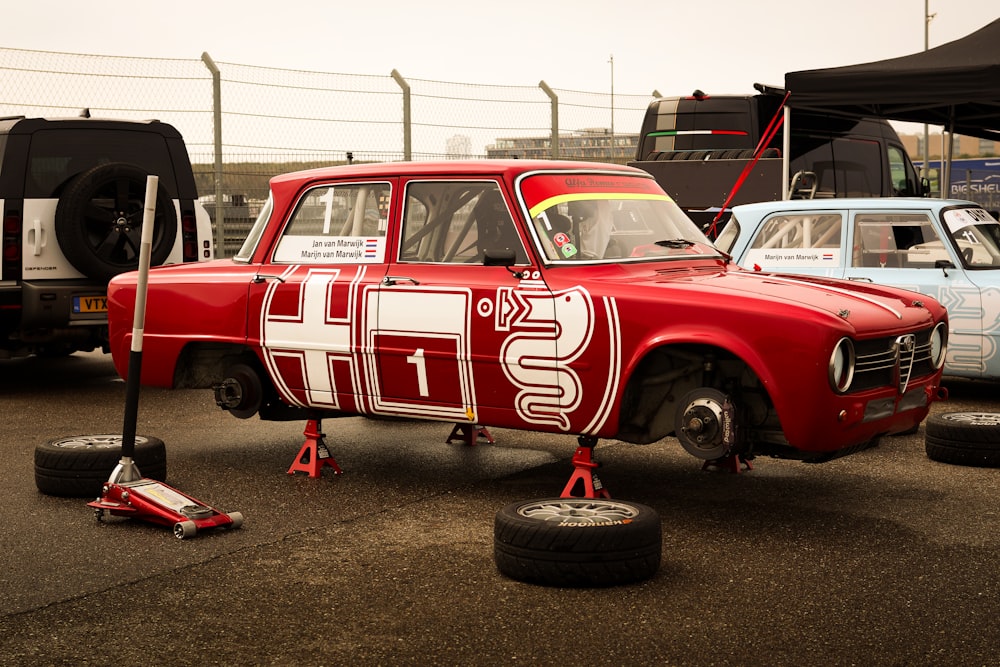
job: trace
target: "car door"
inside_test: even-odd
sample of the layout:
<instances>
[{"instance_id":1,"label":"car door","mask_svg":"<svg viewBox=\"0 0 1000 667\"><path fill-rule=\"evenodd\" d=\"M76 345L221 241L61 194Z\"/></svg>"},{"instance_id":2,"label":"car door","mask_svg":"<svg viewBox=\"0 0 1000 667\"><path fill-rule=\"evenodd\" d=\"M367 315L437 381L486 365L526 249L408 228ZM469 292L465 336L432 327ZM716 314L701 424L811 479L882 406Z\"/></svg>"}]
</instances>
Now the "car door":
<instances>
[{"instance_id":1,"label":"car door","mask_svg":"<svg viewBox=\"0 0 1000 667\"><path fill-rule=\"evenodd\" d=\"M983 373L984 343L991 347L993 343L984 339L984 313L980 288L970 280L951 242L942 232L939 220L927 209L883 209L850 211L849 242L852 249L846 273L846 278L908 289L934 297L948 309L950 328L946 367L949 374L977 377Z\"/></svg>"},{"instance_id":2,"label":"car door","mask_svg":"<svg viewBox=\"0 0 1000 667\"><path fill-rule=\"evenodd\" d=\"M509 375L504 360L514 319L527 310L550 321L555 320L551 294L540 280L526 280L527 254L499 182L495 180L415 180L406 184L399 251L379 291L377 325L368 331L371 345L378 349L376 397L373 404L376 412L435 419L479 422L494 425L523 425L514 417L519 388ZM535 353L555 357L555 338L536 335ZM490 264L483 259L507 252L519 268Z\"/></svg>"},{"instance_id":3,"label":"car door","mask_svg":"<svg viewBox=\"0 0 1000 667\"><path fill-rule=\"evenodd\" d=\"M258 329L263 359L279 393L292 405L356 412L368 412L367 401L373 383L365 371L374 352L365 336L369 317L375 314L379 286L385 274L393 183L389 179L367 182L330 182L311 185L300 197L267 262L260 267L251 289L251 303L260 303L259 323L250 322L251 331Z\"/></svg>"},{"instance_id":4,"label":"car door","mask_svg":"<svg viewBox=\"0 0 1000 667\"><path fill-rule=\"evenodd\" d=\"M743 267L756 270L835 277L843 277L845 264L843 211L831 208L827 210L796 211L792 210L775 212L765 216L758 226L744 256L738 263Z\"/></svg>"}]
</instances>

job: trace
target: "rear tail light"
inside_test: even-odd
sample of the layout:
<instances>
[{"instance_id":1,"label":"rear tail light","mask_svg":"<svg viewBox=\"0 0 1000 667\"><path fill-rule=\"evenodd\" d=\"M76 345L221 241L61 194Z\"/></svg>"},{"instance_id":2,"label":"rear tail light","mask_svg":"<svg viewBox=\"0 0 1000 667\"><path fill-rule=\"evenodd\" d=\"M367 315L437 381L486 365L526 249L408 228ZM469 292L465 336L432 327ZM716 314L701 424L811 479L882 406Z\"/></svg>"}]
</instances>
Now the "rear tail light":
<instances>
[{"instance_id":1,"label":"rear tail light","mask_svg":"<svg viewBox=\"0 0 1000 667\"><path fill-rule=\"evenodd\" d=\"M9 210L4 214L2 234L2 270L0 274L7 279L20 279L21 273L22 245L21 246L22 219L20 211Z\"/></svg>"},{"instance_id":2,"label":"rear tail light","mask_svg":"<svg viewBox=\"0 0 1000 667\"><path fill-rule=\"evenodd\" d=\"M199 260L198 253L197 220L193 210L183 210L181 217L181 229L182 253L184 262L192 262Z\"/></svg>"},{"instance_id":3,"label":"rear tail light","mask_svg":"<svg viewBox=\"0 0 1000 667\"><path fill-rule=\"evenodd\" d=\"M3 235L15 235L19 233L21 225L21 219L19 213L15 211L4 216L3 231Z\"/></svg>"}]
</instances>

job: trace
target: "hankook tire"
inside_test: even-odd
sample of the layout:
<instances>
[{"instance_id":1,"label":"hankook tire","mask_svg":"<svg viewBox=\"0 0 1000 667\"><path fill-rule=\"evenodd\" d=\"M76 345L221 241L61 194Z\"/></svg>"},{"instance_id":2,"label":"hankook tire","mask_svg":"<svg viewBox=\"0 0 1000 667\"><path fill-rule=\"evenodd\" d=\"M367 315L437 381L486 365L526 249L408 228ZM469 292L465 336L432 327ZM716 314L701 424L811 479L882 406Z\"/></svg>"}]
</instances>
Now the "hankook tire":
<instances>
[{"instance_id":1,"label":"hankook tire","mask_svg":"<svg viewBox=\"0 0 1000 667\"><path fill-rule=\"evenodd\" d=\"M925 423L925 448L927 456L932 460L952 464L979 467L1000 467L1000 413L974 412L953 412L933 415L929 416Z\"/></svg>"},{"instance_id":2,"label":"hankook tire","mask_svg":"<svg viewBox=\"0 0 1000 667\"><path fill-rule=\"evenodd\" d=\"M121 459L122 435L82 435L59 438L36 445L34 456L36 486L40 492L50 495L70 497L96 497L100 495L103 483L107 481ZM164 442L156 437L136 435L133 460L144 478L166 481L167 466Z\"/></svg>"},{"instance_id":3,"label":"hankook tire","mask_svg":"<svg viewBox=\"0 0 1000 667\"><path fill-rule=\"evenodd\" d=\"M496 514L494 528L494 560L499 571L510 578L530 583L566 587L591 587L627 584L651 577L659 567L662 549L660 517L652 508L636 503L610 499L553 498L522 501L510 504Z\"/></svg>"}]
</instances>

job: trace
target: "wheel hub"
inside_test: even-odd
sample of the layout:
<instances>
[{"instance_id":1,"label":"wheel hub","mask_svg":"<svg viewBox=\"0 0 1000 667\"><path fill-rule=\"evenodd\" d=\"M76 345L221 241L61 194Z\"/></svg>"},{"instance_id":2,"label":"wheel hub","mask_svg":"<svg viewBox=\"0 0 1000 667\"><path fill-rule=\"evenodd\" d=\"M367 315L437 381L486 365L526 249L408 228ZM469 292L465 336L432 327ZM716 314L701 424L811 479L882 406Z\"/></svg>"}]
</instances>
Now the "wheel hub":
<instances>
[{"instance_id":1,"label":"wheel hub","mask_svg":"<svg viewBox=\"0 0 1000 667\"><path fill-rule=\"evenodd\" d=\"M683 429L686 434L696 442L703 444L717 441L719 437L721 414L721 408L705 399L701 399L698 403L690 405L684 416L685 422Z\"/></svg>"},{"instance_id":2,"label":"wheel hub","mask_svg":"<svg viewBox=\"0 0 1000 667\"><path fill-rule=\"evenodd\" d=\"M705 460L714 460L722 458L732 453L736 445L735 428L735 410L729 397L715 389L701 388L688 393L680 403L677 420L676 436L686 451L698 458Z\"/></svg>"},{"instance_id":3,"label":"wheel hub","mask_svg":"<svg viewBox=\"0 0 1000 667\"><path fill-rule=\"evenodd\" d=\"M233 378L227 378L213 387L217 405L224 409L235 409L240 407L243 399L243 389L239 381Z\"/></svg>"},{"instance_id":4,"label":"wheel hub","mask_svg":"<svg viewBox=\"0 0 1000 667\"><path fill-rule=\"evenodd\" d=\"M233 366L227 371L225 379L213 386L216 403L219 407L230 412L234 416L240 418L248 418L256 414L261 405L263 394L263 388L260 378L254 370L245 364L240 363Z\"/></svg>"}]
</instances>

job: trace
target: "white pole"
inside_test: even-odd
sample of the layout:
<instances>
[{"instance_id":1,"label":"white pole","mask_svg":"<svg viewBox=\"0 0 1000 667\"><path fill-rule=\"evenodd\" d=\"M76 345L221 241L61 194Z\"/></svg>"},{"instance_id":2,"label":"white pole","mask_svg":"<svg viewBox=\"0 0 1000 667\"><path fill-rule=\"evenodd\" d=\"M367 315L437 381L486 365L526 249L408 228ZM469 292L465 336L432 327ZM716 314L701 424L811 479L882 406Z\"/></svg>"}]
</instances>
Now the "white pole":
<instances>
[{"instance_id":1,"label":"white pole","mask_svg":"<svg viewBox=\"0 0 1000 667\"><path fill-rule=\"evenodd\" d=\"M109 482L114 483L132 482L141 479L141 475L133 460L134 455L140 385L143 333L151 249L154 227L156 198L158 187L158 177L154 175L147 175L143 220L141 230L137 288L133 324L133 331L126 382L126 401L122 443L122 458L112 473Z\"/></svg>"}]
</instances>

